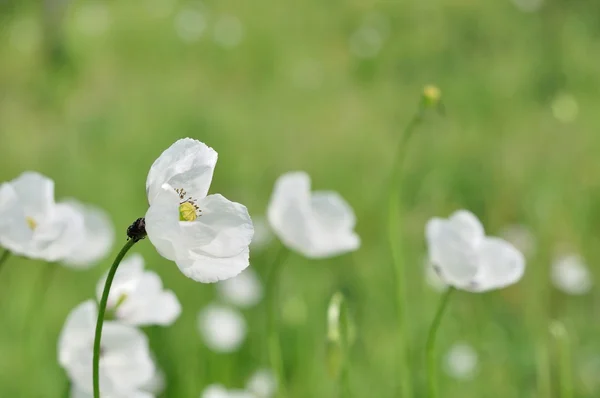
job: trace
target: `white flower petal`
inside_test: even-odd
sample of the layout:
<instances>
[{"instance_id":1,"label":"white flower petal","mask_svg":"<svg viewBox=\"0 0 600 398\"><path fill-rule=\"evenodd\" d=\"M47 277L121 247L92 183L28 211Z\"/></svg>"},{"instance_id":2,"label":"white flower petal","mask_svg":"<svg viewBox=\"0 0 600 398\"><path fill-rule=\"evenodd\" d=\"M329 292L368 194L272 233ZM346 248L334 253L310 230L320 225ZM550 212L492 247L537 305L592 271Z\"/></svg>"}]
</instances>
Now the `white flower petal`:
<instances>
[{"instance_id":1,"label":"white flower petal","mask_svg":"<svg viewBox=\"0 0 600 398\"><path fill-rule=\"evenodd\" d=\"M450 349L446 355L445 360L445 371L452 377L462 380L470 379L475 375L478 364L478 355L472 346L466 343L455 343Z\"/></svg>"},{"instance_id":2,"label":"white flower petal","mask_svg":"<svg viewBox=\"0 0 600 398\"><path fill-rule=\"evenodd\" d=\"M217 384L214 384L207 386L202 393L200 397L201 398L229 398L229 395L227 390L224 386Z\"/></svg>"},{"instance_id":3,"label":"white flower petal","mask_svg":"<svg viewBox=\"0 0 600 398\"><path fill-rule=\"evenodd\" d=\"M176 189L184 189L189 195L198 200L205 197L208 192L217 160L217 153L211 148L199 141L188 138L177 141L162 153L152 166L148 175L146 185L148 200L151 206L155 197L166 182Z\"/></svg>"},{"instance_id":4,"label":"white flower petal","mask_svg":"<svg viewBox=\"0 0 600 398\"><path fill-rule=\"evenodd\" d=\"M269 398L274 397L277 390L277 381L275 376L271 370L267 369L260 369L253 374L250 378L246 384L246 389L253 394L255 398Z\"/></svg>"},{"instance_id":5,"label":"white flower petal","mask_svg":"<svg viewBox=\"0 0 600 398\"><path fill-rule=\"evenodd\" d=\"M452 214L448 219L449 225L457 236L459 236L461 239L474 245L480 242L485 237L484 229L478 218L472 213L466 210L459 210Z\"/></svg>"},{"instance_id":6,"label":"white flower petal","mask_svg":"<svg viewBox=\"0 0 600 398\"><path fill-rule=\"evenodd\" d=\"M9 183L0 184L0 246L16 252L23 252L28 245L34 233L27 223L25 215L17 194L13 187Z\"/></svg>"},{"instance_id":7,"label":"white flower petal","mask_svg":"<svg viewBox=\"0 0 600 398\"><path fill-rule=\"evenodd\" d=\"M203 309L199 314L198 319L198 327L205 343L211 350L218 352L232 352L238 349L243 342L246 336L246 322L242 315L238 312L230 308L214 304L210 304Z\"/></svg>"},{"instance_id":8,"label":"white flower petal","mask_svg":"<svg viewBox=\"0 0 600 398\"><path fill-rule=\"evenodd\" d=\"M174 242L181 241L181 229L179 225L179 198L176 192L166 183L156 195L152 205L149 208L145 216L145 220L146 230L148 237L159 253L164 257L173 261L177 258L176 250Z\"/></svg>"},{"instance_id":9,"label":"white flower petal","mask_svg":"<svg viewBox=\"0 0 600 398\"><path fill-rule=\"evenodd\" d=\"M426 237L428 242L429 254L432 264L445 282L458 287L468 286L478 272L478 258L475 249L470 242L464 239L460 230L456 231L447 221L435 218L427 222L426 231Z\"/></svg>"},{"instance_id":10,"label":"white flower petal","mask_svg":"<svg viewBox=\"0 0 600 398\"><path fill-rule=\"evenodd\" d=\"M217 284L217 290L222 300L242 308L249 308L259 303L263 296L263 290L262 285L255 271L250 267L249 267L235 277L222 281Z\"/></svg>"},{"instance_id":11,"label":"white flower petal","mask_svg":"<svg viewBox=\"0 0 600 398\"><path fill-rule=\"evenodd\" d=\"M137 288L144 271L144 259L140 254L135 253L128 256L122 260L115 274L111 287L107 304L107 310L112 310L123 296L130 296ZM101 299L106 281L107 273L98 281L96 288L96 297L99 302Z\"/></svg>"},{"instance_id":12,"label":"white flower petal","mask_svg":"<svg viewBox=\"0 0 600 398\"><path fill-rule=\"evenodd\" d=\"M196 254L190 252L188 258L181 258L176 261L177 265L184 274L190 278L199 282L206 283L212 283L228 279L236 276L249 266L249 248L247 248L237 256L225 258L213 257Z\"/></svg>"},{"instance_id":13,"label":"white flower petal","mask_svg":"<svg viewBox=\"0 0 600 398\"><path fill-rule=\"evenodd\" d=\"M60 203L55 205L50 216L42 223L35 228L31 245L24 254L30 257L43 259L50 262L61 260L67 256L83 243L84 235L84 219L82 214L71 206L64 203Z\"/></svg>"},{"instance_id":14,"label":"white flower petal","mask_svg":"<svg viewBox=\"0 0 600 398\"><path fill-rule=\"evenodd\" d=\"M54 182L50 179L36 172L27 171L23 173L18 177L10 182L17 194L24 209L25 216L33 218L38 223L43 223L47 215L51 210L54 204Z\"/></svg>"},{"instance_id":15,"label":"white flower petal","mask_svg":"<svg viewBox=\"0 0 600 398\"><path fill-rule=\"evenodd\" d=\"M468 290L479 292L506 287L517 282L522 278L525 268L525 259L522 253L505 240L498 238L486 238L481 244L478 249L480 266L477 275L468 288Z\"/></svg>"},{"instance_id":16,"label":"white flower petal","mask_svg":"<svg viewBox=\"0 0 600 398\"><path fill-rule=\"evenodd\" d=\"M106 257L112 248L114 242L115 234L114 228L111 220L107 213L101 209L94 206L84 205L73 199L63 201L82 213L84 221L84 236L82 244L76 247L68 256L63 259L64 264L76 268L87 268L95 264Z\"/></svg>"}]
</instances>

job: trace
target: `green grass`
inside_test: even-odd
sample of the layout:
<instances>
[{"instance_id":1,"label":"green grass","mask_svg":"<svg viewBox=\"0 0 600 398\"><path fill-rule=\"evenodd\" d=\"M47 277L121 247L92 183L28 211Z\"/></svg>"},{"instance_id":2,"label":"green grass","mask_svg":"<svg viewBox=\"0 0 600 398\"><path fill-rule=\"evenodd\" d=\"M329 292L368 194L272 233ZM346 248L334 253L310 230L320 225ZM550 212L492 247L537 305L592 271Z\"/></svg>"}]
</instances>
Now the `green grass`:
<instances>
[{"instance_id":1,"label":"green grass","mask_svg":"<svg viewBox=\"0 0 600 398\"><path fill-rule=\"evenodd\" d=\"M587 360L600 360L598 290L584 297L566 297L549 286L548 271L555 248L566 243L585 256L597 279L600 256L600 195L598 65L600 61L598 6L589 2L551 1L539 13L523 14L507 0L491 2L465 0L350 2L206 1L208 30L198 43L182 43L174 29L174 15L180 8L197 4L173 1L173 12L161 19L147 13L148 1L106 2L112 20L108 31L100 37L89 37L76 28L76 13L86 2L74 1L64 20L65 63L49 65L35 43L31 54L16 50L11 41L15 25L42 19L34 3L14 1L0 11L0 181L10 180L24 170L37 170L55 179L58 198L69 196L104 207L111 215L120 235L111 257L124 242L126 226L146 212L145 178L152 161L176 139L189 136L207 143L220 153L211 190L248 206L252 216L263 216L274 181L283 171L305 170L312 175L314 188L338 190L356 210L362 245L358 252L329 260L310 261L293 254L282 275L282 300L300 299L306 307L306 318L299 324L283 324L281 334L291 397L332 397L336 386L326 377L326 306L334 291L343 290L356 317L358 340L352 351L349 382L353 397L397 397L395 293L384 218L386 185L400 131L416 109L422 85L433 82L442 88L447 117L430 119L412 138L403 181L403 257L407 271L410 362L418 397L425 397L425 336L439 297L423 283L424 225L431 216L445 216L459 207L474 211L492 234L515 221L530 226L539 243L522 282L508 289L483 295L457 293L442 324L437 345L442 353L456 340L467 340L480 351L480 371L473 381L461 382L442 376L440 391L441 398L548 397L537 393L536 354L540 344L552 360L553 376L558 370L556 349L546 347L549 320L563 319L572 335L575 398L600 396L597 373L582 373ZM111 258L89 271L77 272L58 267L44 303L35 299L45 263L12 258L0 276L0 397L59 397L67 381L56 360L56 338L70 309L93 295L96 282L110 264ZM245 312L251 330L243 348L236 354L217 355L205 349L194 327L197 312L215 297L214 287L189 281L146 240L135 247L183 302L183 314L173 327L148 329L152 346L168 377L167 397L197 397L206 384L220 382L239 388L252 371L267 364L263 306ZM390 30L377 57L359 60L349 52L348 39L369 14L384 15ZM217 15L234 14L244 23L244 41L235 49L224 49L213 42L210 30ZM580 109L576 120L566 124L552 117L551 100L562 91L574 95ZM264 253L252 253L252 263L264 278L278 242ZM27 323L29 306L35 305L37 317ZM297 85L304 73L310 87Z\"/></svg>"}]
</instances>

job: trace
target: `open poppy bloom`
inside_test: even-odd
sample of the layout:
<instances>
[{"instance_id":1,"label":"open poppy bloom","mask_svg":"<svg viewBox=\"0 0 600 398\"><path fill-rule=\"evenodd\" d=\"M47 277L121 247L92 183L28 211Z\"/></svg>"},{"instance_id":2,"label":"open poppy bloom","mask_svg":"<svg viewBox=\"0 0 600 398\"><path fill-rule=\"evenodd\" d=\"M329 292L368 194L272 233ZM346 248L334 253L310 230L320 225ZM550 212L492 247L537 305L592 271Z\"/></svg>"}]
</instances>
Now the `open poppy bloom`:
<instances>
[{"instance_id":1,"label":"open poppy bloom","mask_svg":"<svg viewBox=\"0 0 600 398\"><path fill-rule=\"evenodd\" d=\"M187 138L179 140L161 154L151 167L146 183L147 195L150 206L145 217L146 229L149 239L163 257L176 262L181 271L190 278L205 283L227 279L237 275L249 266L249 246L254 232L252 222L245 206L228 200L219 194L208 195L217 159L217 152L200 141Z\"/></svg>"}]
</instances>

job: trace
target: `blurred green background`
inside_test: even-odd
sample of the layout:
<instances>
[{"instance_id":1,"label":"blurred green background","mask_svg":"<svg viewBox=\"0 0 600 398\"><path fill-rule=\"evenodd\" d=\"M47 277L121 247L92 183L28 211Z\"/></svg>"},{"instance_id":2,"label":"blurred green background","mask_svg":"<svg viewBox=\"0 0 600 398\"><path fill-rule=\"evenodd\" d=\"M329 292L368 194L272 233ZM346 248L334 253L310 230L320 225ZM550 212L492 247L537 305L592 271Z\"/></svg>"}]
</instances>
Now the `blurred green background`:
<instances>
[{"instance_id":1,"label":"blurred green background","mask_svg":"<svg viewBox=\"0 0 600 398\"><path fill-rule=\"evenodd\" d=\"M385 195L395 149L405 123L415 114L423 85L435 82L442 90L446 116L431 115L413 138L403 178L403 256L407 270L410 363L418 397L424 397L424 338L440 295L426 285L423 277L424 225L431 216L446 216L460 207L477 213L491 234L515 222L530 227L538 243L523 280L515 287L482 295L457 293L442 324L438 346L441 355L458 339L472 344L479 353L479 370L471 381L457 381L442 374L442 398L550 397L538 388L537 357L547 353L556 372L555 343L546 335L550 319L563 319L572 339L575 397L600 397L600 291L573 298L556 291L549 283L549 265L558 246L567 245L584 256L595 275L600 254L599 71L600 55L600 3L582 0L502 0L326 1L282 2L269 0L192 2L171 0L117 1L30 1L0 0L0 182L9 180L26 170L36 170L55 179L57 198L72 197L101 206L111 214L119 236L111 258L125 241L126 226L146 212L145 180L150 164L175 140L189 135L215 148L220 156L211 190L248 206L253 217L263 216L274 181L283 171L304 170L311 174L314 188L338 190L355 209L362 246L358 252L329 260L313 261L292 255L282 277L282 307L291 300L297 313L283 314L282 343L291 397L336 397L336 384L328 379L325 367L326 307L333 292L343 290L357 321L358 340L351 353L349 384L353 397L397 397L400 381L396 365L397 327L393 279L385 225ZM0 276L0 397L64 397L66 378L56 359L56 341L68 311L93 295L97 280L110 264L110 258L89 271L77 272L58 266L43 300L39 294L48 276L48 263L11 258ZM251 372L266 365L264 306L245 311L250 334L240 352L220 355L207 351L196 331L196 313L215 298L214 286L189 281L146 240L135 247L183 303L183 314L172 327L147 329L159 363L167 375L166 397L197 397L208 383L218 382L240 388ZM275 240L266 251L252 253L252 264L263 277L279 244Z\"/></svg>"}]
</instances>

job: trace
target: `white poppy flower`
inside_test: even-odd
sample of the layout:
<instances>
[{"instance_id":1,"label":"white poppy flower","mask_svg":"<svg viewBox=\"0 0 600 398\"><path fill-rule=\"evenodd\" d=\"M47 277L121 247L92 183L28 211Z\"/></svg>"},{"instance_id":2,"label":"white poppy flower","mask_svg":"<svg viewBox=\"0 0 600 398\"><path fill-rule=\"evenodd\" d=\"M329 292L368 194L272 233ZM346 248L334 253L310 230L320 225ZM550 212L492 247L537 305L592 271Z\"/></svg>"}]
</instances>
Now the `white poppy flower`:
<instances>
[{"instance_id":1,"label":"white poppy flower","mask_svg":"<svg viewBox=\"0 0 600 398\"><path fill-rule=\"evenodd\" d=\"M277 381L272 371L268 369L262 369L255 372L249 379L246 385L246 389L253 394L257 398L269 398L274 397L277 389Z\"/></svg>"},{"instance_id":2,"label":"white poppy flower","mask_svg":"<svg viewBox=\"0 0 600 398\"><path fill-rule=\"evenodd\" d=\"M66 265L75 268L87 268L94 265L106 257L111 252L115 237L115 231L111 220L107 213L98 207L83 204L74 199L69 199L62 202L71 206L82 214L84 219L84 233L82 243L64 258L61 261Z\"/></svg>"},{"instance_id":3,"label":"white poppy flower","mask_svg":"<svg viewBox=\"0 0 600 398\"><path fill-rule=\"evenodd\" d=\"M198 327L201 335L207 347L216 352L232 352L238 349L244 341L247 331L246 322L243 316L237 311L233 309L215 304L210 304L203 309L199 314L198 319Z\"/></svg>"},{"instance_id":4,"label":"white poppy flower","mask_svg":"<svg viewBox=\"0 0 600 398\"><path fill-rule=\"evenodd\" d=\"M217 290L222 300L226 302L242 308L248 308L254 306L259 303L263 296L263 290L261 282L255 271L250 267L235 277L218 283L217 286Z\"/></svg>"},{"instance_id":5,"label":"white poppy flower","mask_svg":"<svg viewBox=\"0 0 600 398\"><path fill-rule=\"evenodd\" d=\"M455 343L448 352L445 357L445 369L448 375L457 379L466 380L470 379L475 375L478 364L478 354L472 346L466 343L460 342L462 343Z\"/></svg>"},{"instance_id":6,"label":"white poppy flower","mask_svg":"<svg viewBox=\"0 0 600 398\"><path fill-rule=\"evenodd\" d=\"M427 223L426 234L431 262L445 282L457 288L473 292L483 292L508 286L519 281L523 275L525 266L524 256L512 245L503 239L485 236L483 227L475 215L465 210L460 210L451 215L448 219L434 218Z\"/></svg>"},{"instance_id":7,"label":"white poppy flower","mask_svg":"<svg viewBox=\"0 0 600 398\"><path fill-rule=\"evenodd\" d=\"M156 370L150 354L146 336L136 328L110 321L103 324L100 361L100 383L101 391L108 396L124 396L129 397L150 379ZM94 335L97 317L97 306L93 300L88 300L75 308L68 316L59 338L58 347L58 357L60 365L65 369L73 385L83 392L89 393L93 392L92 373L92 366Z\"/></svg>"},{"instance_id":8,"label":"white poppy flower","mask_svg":"<svg viewBox=\"0 0 600 398\"><path fill-rule=\"evenodd\" d=\"M217 194L207 196L217 159L217 154L213 149L198 141L188 138L179 140L161 154L151 167L146 183L148 200L150 205L145 218L146 231L150 240L162 256L175 262L184 274L194 280L207 283L227 279L237 275L249 265L249 247L253 234L253 226L246 207L238 203L232 202Z\"/></svg>"},{"instance_id":9,"label":"white poppy flower","mask_svg":"<svg viewBox=\"0 0 600 398\"><path fill-rule=\"evenodd\" d=\"M429 258L427 257L424 262L425 278L426 284L434 290L441 293L447 290L448 286L441 277L435 269Z\"/></svg>"},{"instance_id":10,"label":"white poppy flower","mask_svg":"<svg viewBox=\"0 0 600 398\"><path fill-rule=\"evenodd\" d=\"M83 215L71 206L64 203L54 203L54 182L41 174L33 172L24 172L17 178L2 186L0 190L0 214L10 211L11 215L7 219L0 222L0 245L19 255L49 261L57 261L69 255L73 250L79 246L83 238L84 222Z\"/></svg>"},{"instance_id":11,"label":"white poppy flower","mask_svg":"<svg viewBox=\"0 0 600 398\"><path fill-rule=\"evenodd\" d=\"M112 284L107 303L107 313L113 315L115 319L126 324L137 326L158 325L170 325L177 319L181 312L181 306L175 294L170 290L164 290L159 276L153 272L144 270L144 260L140 254L132 254L122 261L116 273ZM106 275L97 284L97 297L100 301L106 280Z\"/></svg>"},{"instance_id":12,"label":"white poppy flower","mask_svg":"<svg viewBox=\"0 0 600 398\"><path fill-rule=\"evenodd\" d=\"M551 272L551 279L555 287L568 294L575 295L582 295L587 293L591 290L593 283L592 277L586 265L581 257L577 255L572 254L559 257L553 262Z\"/></svg>"},{"instance_id":13,"label":"white poppy flower","mask_svg":"<svg viewBox=\"0 0 600 398\"><path fill-rule=\"evenodd\" d=\"M223 386L219 384L213 384L206 387L199 398L256 398L252 393L242 390L236 389L228 390Z\"/></svg>"},{"instance_id":14,"label":"white poppy flower","mask_svg":"<svg viewBox=\"0 0 600 398\"><path fill-rule=\"evenodd\" d=\"M268 219L271 227L285 245L310 258L325 258L356 250L360 245L360 239L354 231L356 220L353 210L348 204L337 192L323 191L310 192L310 178L305 172L291 172L283 175L276 181L274 190L268 208Z\"/></svg>"}]
</instances>

